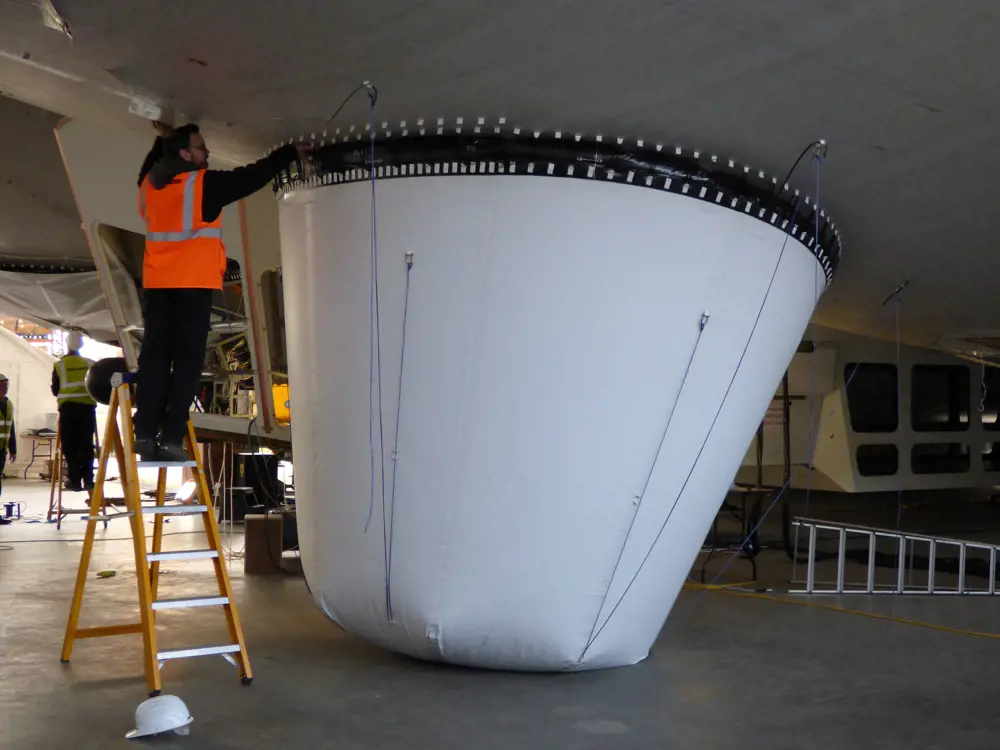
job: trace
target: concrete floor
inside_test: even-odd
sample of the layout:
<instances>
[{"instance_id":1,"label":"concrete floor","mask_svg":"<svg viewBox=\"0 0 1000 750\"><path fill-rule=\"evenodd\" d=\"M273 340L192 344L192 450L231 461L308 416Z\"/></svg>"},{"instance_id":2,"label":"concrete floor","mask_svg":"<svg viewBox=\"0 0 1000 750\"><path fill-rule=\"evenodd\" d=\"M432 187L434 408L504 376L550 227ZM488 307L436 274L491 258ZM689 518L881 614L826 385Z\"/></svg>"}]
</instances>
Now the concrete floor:
<instances>
[{"instance_id":1,"label":"concrete floor","mask_svg":"<svg viewBox=\"0 0 1000 750\"><path fill-rule=\"evenodd\" d=\"M164 670L164 692L181 696L195 717L189 738L170 735L142 742L161 748L408 748L582 750L643 748L808 750L887 748L995 748L1000 728L993 667L1000 659L1000 640L968 636L770 600L694 590L684 592L648 661L633 667L594 673L556 676L491 673L429 665L377 650L338 630L313 606L300 577L243 577L240 560L234 560L232 576L256 676L252 687L242 687L234 670L219 657L172 662ZM83 523L69 519L58 533L52 524L21 522L0 528L0 749L86 750L125 747L135 708L146 696L138 635L78 642L71 665L60 665L59 656L80 545L59 540L82 538ZM1000 633L1000 602L989 598L848 598L843 605L953 627ZM136 590L128 542L104 541L96 547L82 624L128 620ZM163 613L158 626L164 648L211 643L224 636L219 612ZM209 566L186 562L170 566L162 582L167 595L210 591L213 583ZM3 500L28 499L30 517L43 514L48 492L40 484L5 482ZM761 566L773 579L788 578L787 558L765 551ZM746 574L747 563L737 560L726 573L729 579ZM197 527L181 519L167 527L177 534ZM172 543L197 545L199 536L174 536ZM123 521L108 530L108 538L128 534ZM96 579L94 571L117 570L114 578Z\"/></svg>"}]
</instances>

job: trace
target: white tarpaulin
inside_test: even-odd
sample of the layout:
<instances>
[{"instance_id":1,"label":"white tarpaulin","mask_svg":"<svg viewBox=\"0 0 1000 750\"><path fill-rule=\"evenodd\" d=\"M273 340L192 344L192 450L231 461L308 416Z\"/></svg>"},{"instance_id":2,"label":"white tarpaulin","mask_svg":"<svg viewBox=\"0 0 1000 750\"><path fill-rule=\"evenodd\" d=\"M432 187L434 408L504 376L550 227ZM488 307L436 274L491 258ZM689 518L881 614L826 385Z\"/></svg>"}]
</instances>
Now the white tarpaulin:
<instances>
[{"instance_id":1,"label":"white tarpaulin","mask_svg":"<svg viewBox=\"0 0 1000 750\"><path fill-rule=\"evenodd\" d=\"M31 443L22 437L26 432L44 428L55 429L57 425L57 400L51 393L51 376L56 359L5 328L0 327L0 371L9 378L9 396L15 407L15 426L18 438L18 463L6 466L8 475L20 474L31 460ZM44 462L36 461L32 467L32 475L36 476L44 467Z\"/></svg>"},{"instance_id":2,"label":"white tarpaulin","mask_svg":"<svg viewBox=\"0 0 1000 750\"><path fill-rule=\"evenodd\" d=\"M25 319L56 328L80 329L93 339L104 341L118 341L116 330L97 271L56 274L0 272L0 315ZM130 323L142 321L138 298L134 285L124 269L112 267L112 275Z\"/></svg>"}]
</instances>

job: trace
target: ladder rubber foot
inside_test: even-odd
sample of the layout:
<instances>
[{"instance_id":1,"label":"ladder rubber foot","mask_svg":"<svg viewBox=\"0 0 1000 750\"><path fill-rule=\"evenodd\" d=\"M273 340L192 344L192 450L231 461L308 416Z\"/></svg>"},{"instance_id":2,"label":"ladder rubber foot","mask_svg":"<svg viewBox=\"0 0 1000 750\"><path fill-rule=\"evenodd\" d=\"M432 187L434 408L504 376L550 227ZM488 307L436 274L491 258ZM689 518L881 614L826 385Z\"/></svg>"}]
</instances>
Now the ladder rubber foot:
<instances>
[{"instance_id":1,"label":"ladder rubber foot","mask_svg":"<svg viewBox=\"0 0 1000 750\"><path fill-rule=\"evenodd\" d=\"M150 691L149 696L150 698L154 698L160 696L162 691L158 690L155 690L151 692Z\"/></svg>"},{"instance_id":2,"label":"ladder rubber foot","mask_svg":"<svg viewBox=\"0 0 1000 750\"><path fill-rule=\"evenodd\" d=\"M63 664L68 664L70 663L69 660L65 659L60 659L60 663Z\"/></svg>"},{"instance_id":3,"label":"ladder rubber foot","mask_svg":"<svg viewBox=\"0 0 1000 750\"><path fill-rule=\"evenodd\" d=\"M241 678L241 684L246 687L248 687L252 684L253 678L242 675Z\"/></svg>"}]
</instances>

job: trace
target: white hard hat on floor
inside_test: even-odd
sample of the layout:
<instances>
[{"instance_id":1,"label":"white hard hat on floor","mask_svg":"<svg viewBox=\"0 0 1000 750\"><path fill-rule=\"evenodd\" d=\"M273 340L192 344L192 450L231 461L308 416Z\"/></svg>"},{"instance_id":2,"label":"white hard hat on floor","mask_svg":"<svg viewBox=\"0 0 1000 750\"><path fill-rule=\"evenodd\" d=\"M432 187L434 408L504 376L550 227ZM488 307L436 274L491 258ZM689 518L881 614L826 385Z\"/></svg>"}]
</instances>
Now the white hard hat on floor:
<instances>
[{"instance_id":1,"label":"white hard hat on floor","mask_svg":"<svg viewBox=\"0 0 1000 750\"><path fill-rule=\"evenodd\" d=\"M136 728L125 735L129 739L149 736L171 731L179 735L187 735L193 718L182 700L176 696L168 695L161 695L147 700L138 706L135 714Z\"/></svg>"}]
</instances>

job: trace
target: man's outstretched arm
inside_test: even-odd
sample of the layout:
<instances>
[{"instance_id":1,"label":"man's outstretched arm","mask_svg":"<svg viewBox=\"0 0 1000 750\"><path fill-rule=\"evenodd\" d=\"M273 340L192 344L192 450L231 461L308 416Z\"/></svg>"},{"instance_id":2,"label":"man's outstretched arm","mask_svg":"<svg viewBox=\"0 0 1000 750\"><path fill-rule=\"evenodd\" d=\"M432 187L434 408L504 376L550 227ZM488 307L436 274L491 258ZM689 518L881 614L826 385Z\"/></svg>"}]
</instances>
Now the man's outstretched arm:
<instances>
[{"instance_id":1,"label":"man's outstretched arm","mask_svg":"<svg viewBox=\"0 0 1000 750\"><path fill-rule=\"evenodd\" d=\"M311 148L303 145L299 146L289 144L279 149L270 155L254 163L228 171L216 170L207 170L204 177L202 203L202 218L207 222L215 221L224 207L256 193L274 179L280 171L297 159L302 158Z\"/></svg>"}]
</instances>

